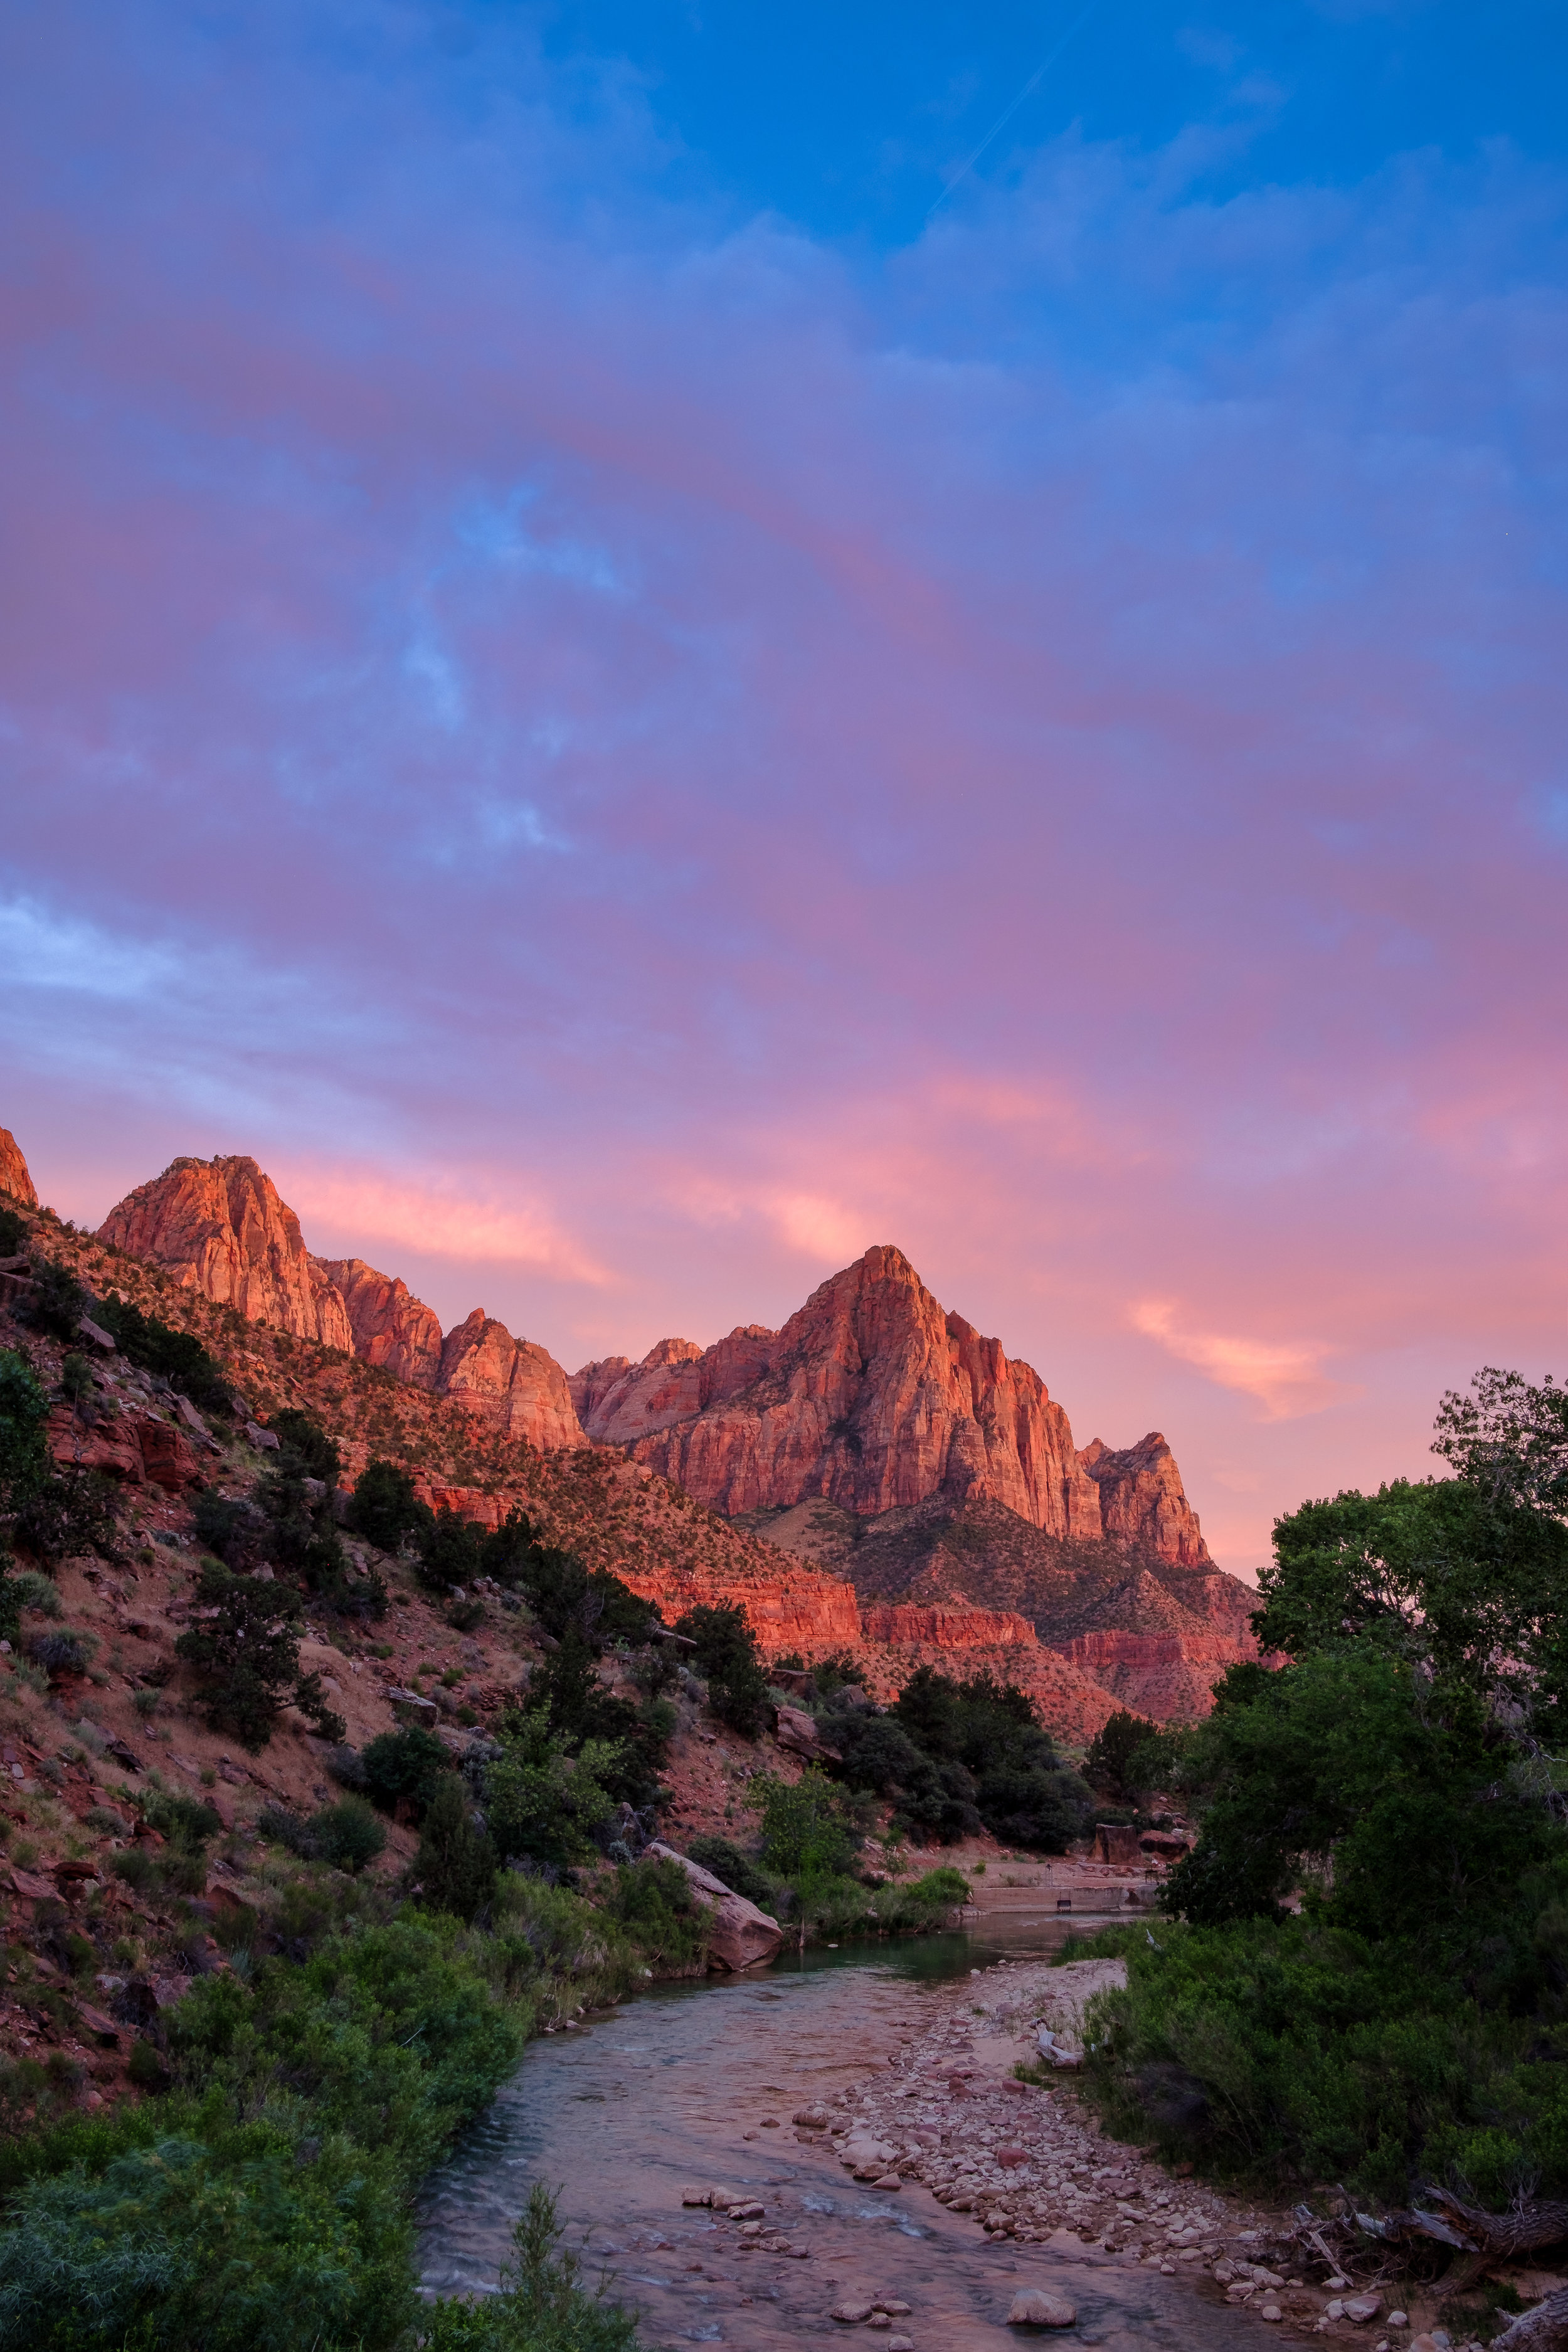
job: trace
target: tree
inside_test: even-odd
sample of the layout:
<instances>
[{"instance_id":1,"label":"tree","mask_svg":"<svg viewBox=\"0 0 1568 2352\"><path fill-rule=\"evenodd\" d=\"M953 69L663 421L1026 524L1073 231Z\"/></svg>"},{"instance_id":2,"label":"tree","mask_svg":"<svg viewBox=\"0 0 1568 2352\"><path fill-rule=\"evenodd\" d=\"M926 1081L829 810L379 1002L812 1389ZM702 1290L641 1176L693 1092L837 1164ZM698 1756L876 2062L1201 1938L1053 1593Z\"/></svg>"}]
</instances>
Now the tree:
<instances>
[{"instance_id":1,"label":"tree","mask_svg":"<svg viewBox=\"0 0 1568 2352\"><path fill-rule=\"evenodd\" d=\"M1172 1744L1155 1723L1122 1708L1112 1714L1089 1743L1084 1760L1084 1776L1094 1787L1105 1789L1118 1802L1131 1803L1141 1791L1155 1785L1173 1759Z\"/></svg>"},{"instance_id":2,"label":"tree","mask_svg":"<svg viewBox=\"0 0 1568 2352\"><path fill-rule=\"evenodd\" d=\"M298 1458L305 1475L325 1483L329 1488L335 1486L341 1469L341 1457L336 1444L315 1417L298 1408L288 1408L273 1414L269 1426L280 1444Z\"/></svg>"},{"instance_id":3,"label":"tree","mask_svg":"<svg viewBox=\"0 0 1568 2352\"><path fill-rule=\"evenodd\" d=\"M347 1727L328 1705L318 1675L300 1675L297 1594L277 1580L235 1574L216 1560L205 1565L197 1586L201 1621L177 1638L175 1652L205 1675L207 1718L215 1729L230 1729L253 1752L268 1745L282 1706L289 1696L316 1721L323 1738L342 1740Z\"/></svg>"},{"instance_id":4,"label":"tree","mask_svg":"<svg viewBox=\"0 0 1568 2352\"><path fill-rule=\"evenodd\" d=\"M476 1822L467 1787L457 1774L448 1774L437 1785L425 1816L413 1873L427 1906L469 1922L489 1899L495 1882L497 1862L495 1848L488 1832Z\"/></svg>"},{"instance_id":5,"label":"tree","mask_svg":"<svg viewBox=\"0 0 1568 2352\"><path fill-rule=\"evenodd\" d=\"M354 1486L350 1514L351 1527L381 1550L395 1553L405 1536L429 1526L434 1516L418 1496L410 1474L382 1459L371 1460Z\"/></svg>"},{"instance_id":6,"label":"tree","mask_svg":"<svg viewBox=\"0 0 1568 2352\"><path fill-rule=\"evenodd\" d=\"M14 1513L42 1488L51 1473L45 1433L48 1411L47 1393L24 1358L14 1349L0 1349L0 1512Z\"/></svg>"},{"instance_id":7,"label":"tree","mask_svg":"<svg viewBox=\"0 0 1568 2352\"><path fill-rule=\"evenodd\" d=\"M1519 1372L1488 1366L1474 1376L1468 1396L1447 1391L1439 1405L1433 1451L1449 1461L1458 1477L1500 1499L1524 1504L1559 1519L1568 1517L1568 1389L1549 1376L1541 1384L1530 1384Z\"/></svg>"},{"instance_id":8,"label":"tree","mask_svg":"<svg viewBox=\"0 0 1568 2352\"><path fill-rule=\"evenodd\" d=\"M721 1719L747 1738L754 1738L765 1721L770 1690L757 1644L743 1607L733 1602L698 1606L679 1618L674 1631L694 1643L698 1667L709 1682L710 1704Z\"/></svg>"}]
</instances>

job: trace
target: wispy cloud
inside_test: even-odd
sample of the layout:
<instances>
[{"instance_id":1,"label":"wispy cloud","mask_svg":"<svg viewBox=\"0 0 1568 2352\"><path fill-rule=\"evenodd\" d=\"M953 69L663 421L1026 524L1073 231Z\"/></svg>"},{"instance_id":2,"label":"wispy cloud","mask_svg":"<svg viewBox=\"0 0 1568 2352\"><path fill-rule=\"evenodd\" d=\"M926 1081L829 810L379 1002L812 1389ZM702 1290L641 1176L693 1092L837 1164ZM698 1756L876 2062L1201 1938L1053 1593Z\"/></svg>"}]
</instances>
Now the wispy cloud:
<instances>
[{"instance_id":1,"label":"wispy cloud","mask_svg":"<svg viewBox=\"0 0 1568 2352\"><path fill-rule=\"evenodd\" d=\"M1181 1327L1175 1302L1147 1298L1131 1307L1133 1328L1157 1340L1179 1360L1194 1366L1220 1386L1253 1398L1269 1421L1291 1420L1321 1412L1350 1392L1321 1368L1332 1350L1321 1343L1280 1343Z\"/></svg>"}]
</instances>

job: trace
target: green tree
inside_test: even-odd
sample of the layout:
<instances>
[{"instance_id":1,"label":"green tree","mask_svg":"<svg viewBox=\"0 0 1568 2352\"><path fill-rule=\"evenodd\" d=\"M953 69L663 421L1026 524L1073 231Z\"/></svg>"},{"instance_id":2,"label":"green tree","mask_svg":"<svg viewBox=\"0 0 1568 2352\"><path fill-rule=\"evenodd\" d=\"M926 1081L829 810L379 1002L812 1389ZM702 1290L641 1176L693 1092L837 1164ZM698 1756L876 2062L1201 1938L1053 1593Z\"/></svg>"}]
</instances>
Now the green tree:
<instances>
[{"instance_id":1,"label":"green tree","mask_svg":"<svg viewBox=\"0 0 1568 2352\"><path fill-rule=\"evenodd\" d=\"M217 1729L229 1729L254 1752L268 1745L282 1706L289 1696L316 1717L324 1738L342 1739L346 1727L327 1706L318 1676L300 1675L297 1595L279 1580L236 1574L215 1560L204 1566L196 1593L203 1618L176 1640L175 1653L203 1673L208 1721Z\"/></svg>"},{"instance_id":2,"label":"green tree","mask_svg":"<svg viewBox=\"0 0 1568 2352\"><path fill-rule=\"evenodd\" d=\"M470 1797L459 1775L447 1774L438 1782L426 1812L413 1873L426 1906L470 1922L491 1895L498 1866L495 1846L486 1830L474 1820Z\"/></svg>"},{"instance_id":3,"label":"green tree","mask_svg":"<svg viewBox=\"0 0 1568 2352\"><path fill-rule=\"evenodd\" d=\"M674 1631L694 1643L697 1667L709 1682L710 1703L718 1717L746 1738L754 1738L766 1720L770 1686L744 1608L736 1602L696 1607L679 1618Z\"/></svg>"},{"instance_id":4,"label":"green tree","mask_svg":"<svg viewBox=\"0 0 1568 2352\"><path fill-rule=\"evenodd\" d=\"M298 1458L306 1475L324 1482L330 1489L335 1486L342 1468L338 1447L317 1419L301 1409L288 1408L273 1414L269 1426L284 1446Z\"/></svg>"},{"instance_id":5,"label":"green tree","mask_svg":"<svg viewBox=\"0 0 1568 2352\"><path fill-rule=\"evenodd\" d=\"M51 1472L45 1432L49 1409L47 1393L26 1361L15 1349L0 1349L0 1513L14 1513L42 1489Z\"/></svg>"},{"instance_id":6,"label":"green tree","mask_svg":"<svg viewBox=\"0 0 1568 2352\"><path fill-rule=\"evenodd\" d=\"M216 1360L194 1335L175 1329L122 1297L111 1297L95 1304L92 1317L115 1339L121 1354L129 1361L169 1381L172 1386L199 1405L222 1405L229 1395L228 1386Z\"/></svg>"},{"instance_id":7,"label":"green tree","mask_svg":"<svg viewBox=\"0 0 1568 2352\"><path fill-rule=\"evenodd\" d=\"M491 1839L502 1859L524 1859L560 1872L590 1859L607 1833L618 1803L608 1784L619 1776L623 1759L620 1745L591 1739L581 1742L574 1755L565 1736L552 1729L547 1711L541 1707L508 1716L500 1730L503 1756L487 1765L484 1776L484 1811Z\"/></svg>"},{"instance_id":8,"label":"green tree","mask_svg":"<svg viewBox=\"0 0 1568 2352\"><path fill-rule=\"evenodd\" d=\"M1173 1760L1173 1748L1154 1722L1121 1708L1110 1716L1090 1742L1084 1759L1084 1776L1095 1788L1102 1788L1120 1803L1131 1803L1141 1792L1155 1785Z\"/></svg>"},{"instance_id":9,"label":"green tree","mask_svg":"<svg viewBox=\"0 0 1568 2352\"><path fill-rule=\"evenodd\" d=\"M434 1516L417 1496L410 1474L382 1459L372 1460L354 1486L349 1522L355 1530L383 1551L396 1552L405 1536L417 1532L429 1525Z\"/></svg>"}]
</instances>

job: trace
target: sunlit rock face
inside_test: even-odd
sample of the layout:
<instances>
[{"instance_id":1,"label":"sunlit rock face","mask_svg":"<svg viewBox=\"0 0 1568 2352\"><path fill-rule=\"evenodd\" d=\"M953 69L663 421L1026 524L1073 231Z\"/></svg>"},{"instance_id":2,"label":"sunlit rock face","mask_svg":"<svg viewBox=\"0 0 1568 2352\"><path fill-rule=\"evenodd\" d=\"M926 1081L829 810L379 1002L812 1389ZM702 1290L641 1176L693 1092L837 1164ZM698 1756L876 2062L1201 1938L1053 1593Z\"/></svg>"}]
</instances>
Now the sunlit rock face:
<instances>
[{"instance_id":1,"label":"sunlit rock face","mask_svg":"<svg viewBox=\"0 0 1568 2352\"><path fill-rule=\"evenodd\" d=\"M477 1310L444 1339L437 1317L399 1278L383 1274L360 1258L321 1260L307 1251L297 1217L254 1159L176 1160L161 1176L137 1188L111 1210L100 1237L169 1273L177 1281L259 1323L357 1355L416 1386L449 1393L479 1418L547 1452L584 1444L563 1372L545 1350Z\"/></svg>"},{"instance_id":2,"label":"sunlit rock face","mask_svg":"<svg viewBox=\"0 0 1568 2352\"><path fill-rule=\"evenodd\" d=\"M594 1441L620 1444L727 1517L822 1497L860 1516L876 1516L938 1496L992 1500L1061 1538L1131 1535L1173 1559L1196 1565L1209 1559L1168 1448L1157 1434L1120 1454L1099 1444L1079 1455L1067 1418L1036 1371L939 1304L898 1248L879 1246L823 1285L779 1332L744 1326L704 1352L687 1340L663 1340L637 1365L618 1358L584 1367L571 1384L584 1428Z\"/></svg>"},{"instance_id":3,"label":"sunlit rock face","mask_svg":"<svg viewBox=\"0 0 1568 2352\"><path fill-rule=\"evenodd\" d=\"M446 1337L441 1352L437 1386L480 1419L547 1452L584 1444L564 1372L544 1349L531 1341L514 1338L505 1326L477 1308Z\"/></svg>"},{"instance_id":4,"label":"sunlit rock face","mask_svg":"<svg viewBox=\"0 0 1568 2352\"><path fill-rule=\"evenodd\" d=\"M280 1199L272 1181L250 1157L236 1156L211 1160L178 1158L161 1176L137 1188L110 1212L99 1237L172 1274L177 1281L258 1322L353 1353L353 1336L347 1307L337 1287L305 1248L298 1217Z\"/></svg>"},{"instance_id":5,"label":"sunlit rock face","mask_svg":"<svg viewBox=\"0 0 1568 2352\"><path fill-rule=\"evenodd\" d=\"M9 1129L0 1129L0 1196L8 1196L25 1207L35 1208L38 1205L37 1193L25 1158Z\"/></svg>"}]
</instances>

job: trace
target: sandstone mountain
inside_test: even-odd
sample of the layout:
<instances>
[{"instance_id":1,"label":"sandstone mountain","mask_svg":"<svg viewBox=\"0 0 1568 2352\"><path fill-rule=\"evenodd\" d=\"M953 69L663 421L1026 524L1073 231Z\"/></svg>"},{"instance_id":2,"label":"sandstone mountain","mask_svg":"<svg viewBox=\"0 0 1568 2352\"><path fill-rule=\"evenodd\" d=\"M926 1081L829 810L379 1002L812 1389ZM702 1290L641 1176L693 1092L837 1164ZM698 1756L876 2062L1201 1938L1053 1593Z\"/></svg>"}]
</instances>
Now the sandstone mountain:
<instances>
[{"instance_id":1,"label":"sandstone mountain","mask_svg":"<svg viewBox=\"0 0 1568 2352\"><path fill-rule=\"evenodd\" d=\"M994 1667L1033 1690L1059 1730L1081 1738L1120 1701L1163 1718L1205 1712L1212 1682L1231 1660L1257 1654L1247 1622L1257 1596L1214 1568L1169 1446L1157 1432L1120 1451L1097 1439L1082 1450L1037 1373L939 1304L898 1248L879 1246L823 1284L779 1331L748 1324L706 1349L685 1339L663 1339L638 1362L612 1356L567 1378L547 1352L477 1308L449 1332L404 1283L357 1258L321 1259L307 1250L297 1217L252 1159L180 1160L111 1211L100 1237L192 1297L374 1370L406 1401L383 1421L374 1449L412 1447L431 1499L492 1524L518 1492L523 1458L618 1466L617 1537L603 1561L675 1613L699 1597L740 1600L768 1650L823 1654L837 1644L891 1663ZM661 1494L703 1515L702 1573L639 1559L621 1515ZM416 1431L419 1395L477 1433L440 1478Z\"/></svg>"},{"instance_id":2,"label":"sandstone mountain","mask_svg":"<svg viewBox=\"0 0 1568 2352\"><path fill-rule=\"evenodd\" d=\"M173 1274L178 1283L253 1321L363 1359L414 1385L449 1394L475 1415L546 1452L584 1444L563 1373L545 1351L477 1309L443 1339L437 1316L397 1278L381 1274L360 1259L324 1260L306 1250L299 1220L254 1159L236 1156L211 1160L178 1158L161 1176L135 1189L111 1211L100 1231L102 1241Z\"/></svg>"},{"instance_id":3,"label":"sandstone mountain","mask_svg":"<svg viewBox=\"0 0 1568 2352\"><path fill-rule=\"evenodd\" d=\"M1119 1453L1096 1441L1079 1455L1066 1415L1035 1370L939 1305L900 1250L883 1245L824 1283L779 1332L744 1326L704 1352L686 1339L664 1339L637 1366L616 1358L584 1366L570 1382L580 1421L592 1440L621 1445L725 1516L783 1508L819 1496L864 1517L942 1497L992 1501L1057 1538L1125 1538L1174 1562L1204 1566L1210 1559L1169 1448L1157 1432Z\"/></svg>"},{"instance_id":4,"label":"sandstone mountain","mask_svg":"<svg viewBox=\"0 0 1568 2352\"><path fill-rule=\"evenodd\" d=\"M0 1129L0 1195L5 1195L29 1208L37 1206L37 1196L24 1156L9 1129Z\"/></svg>"}]
</instances>

